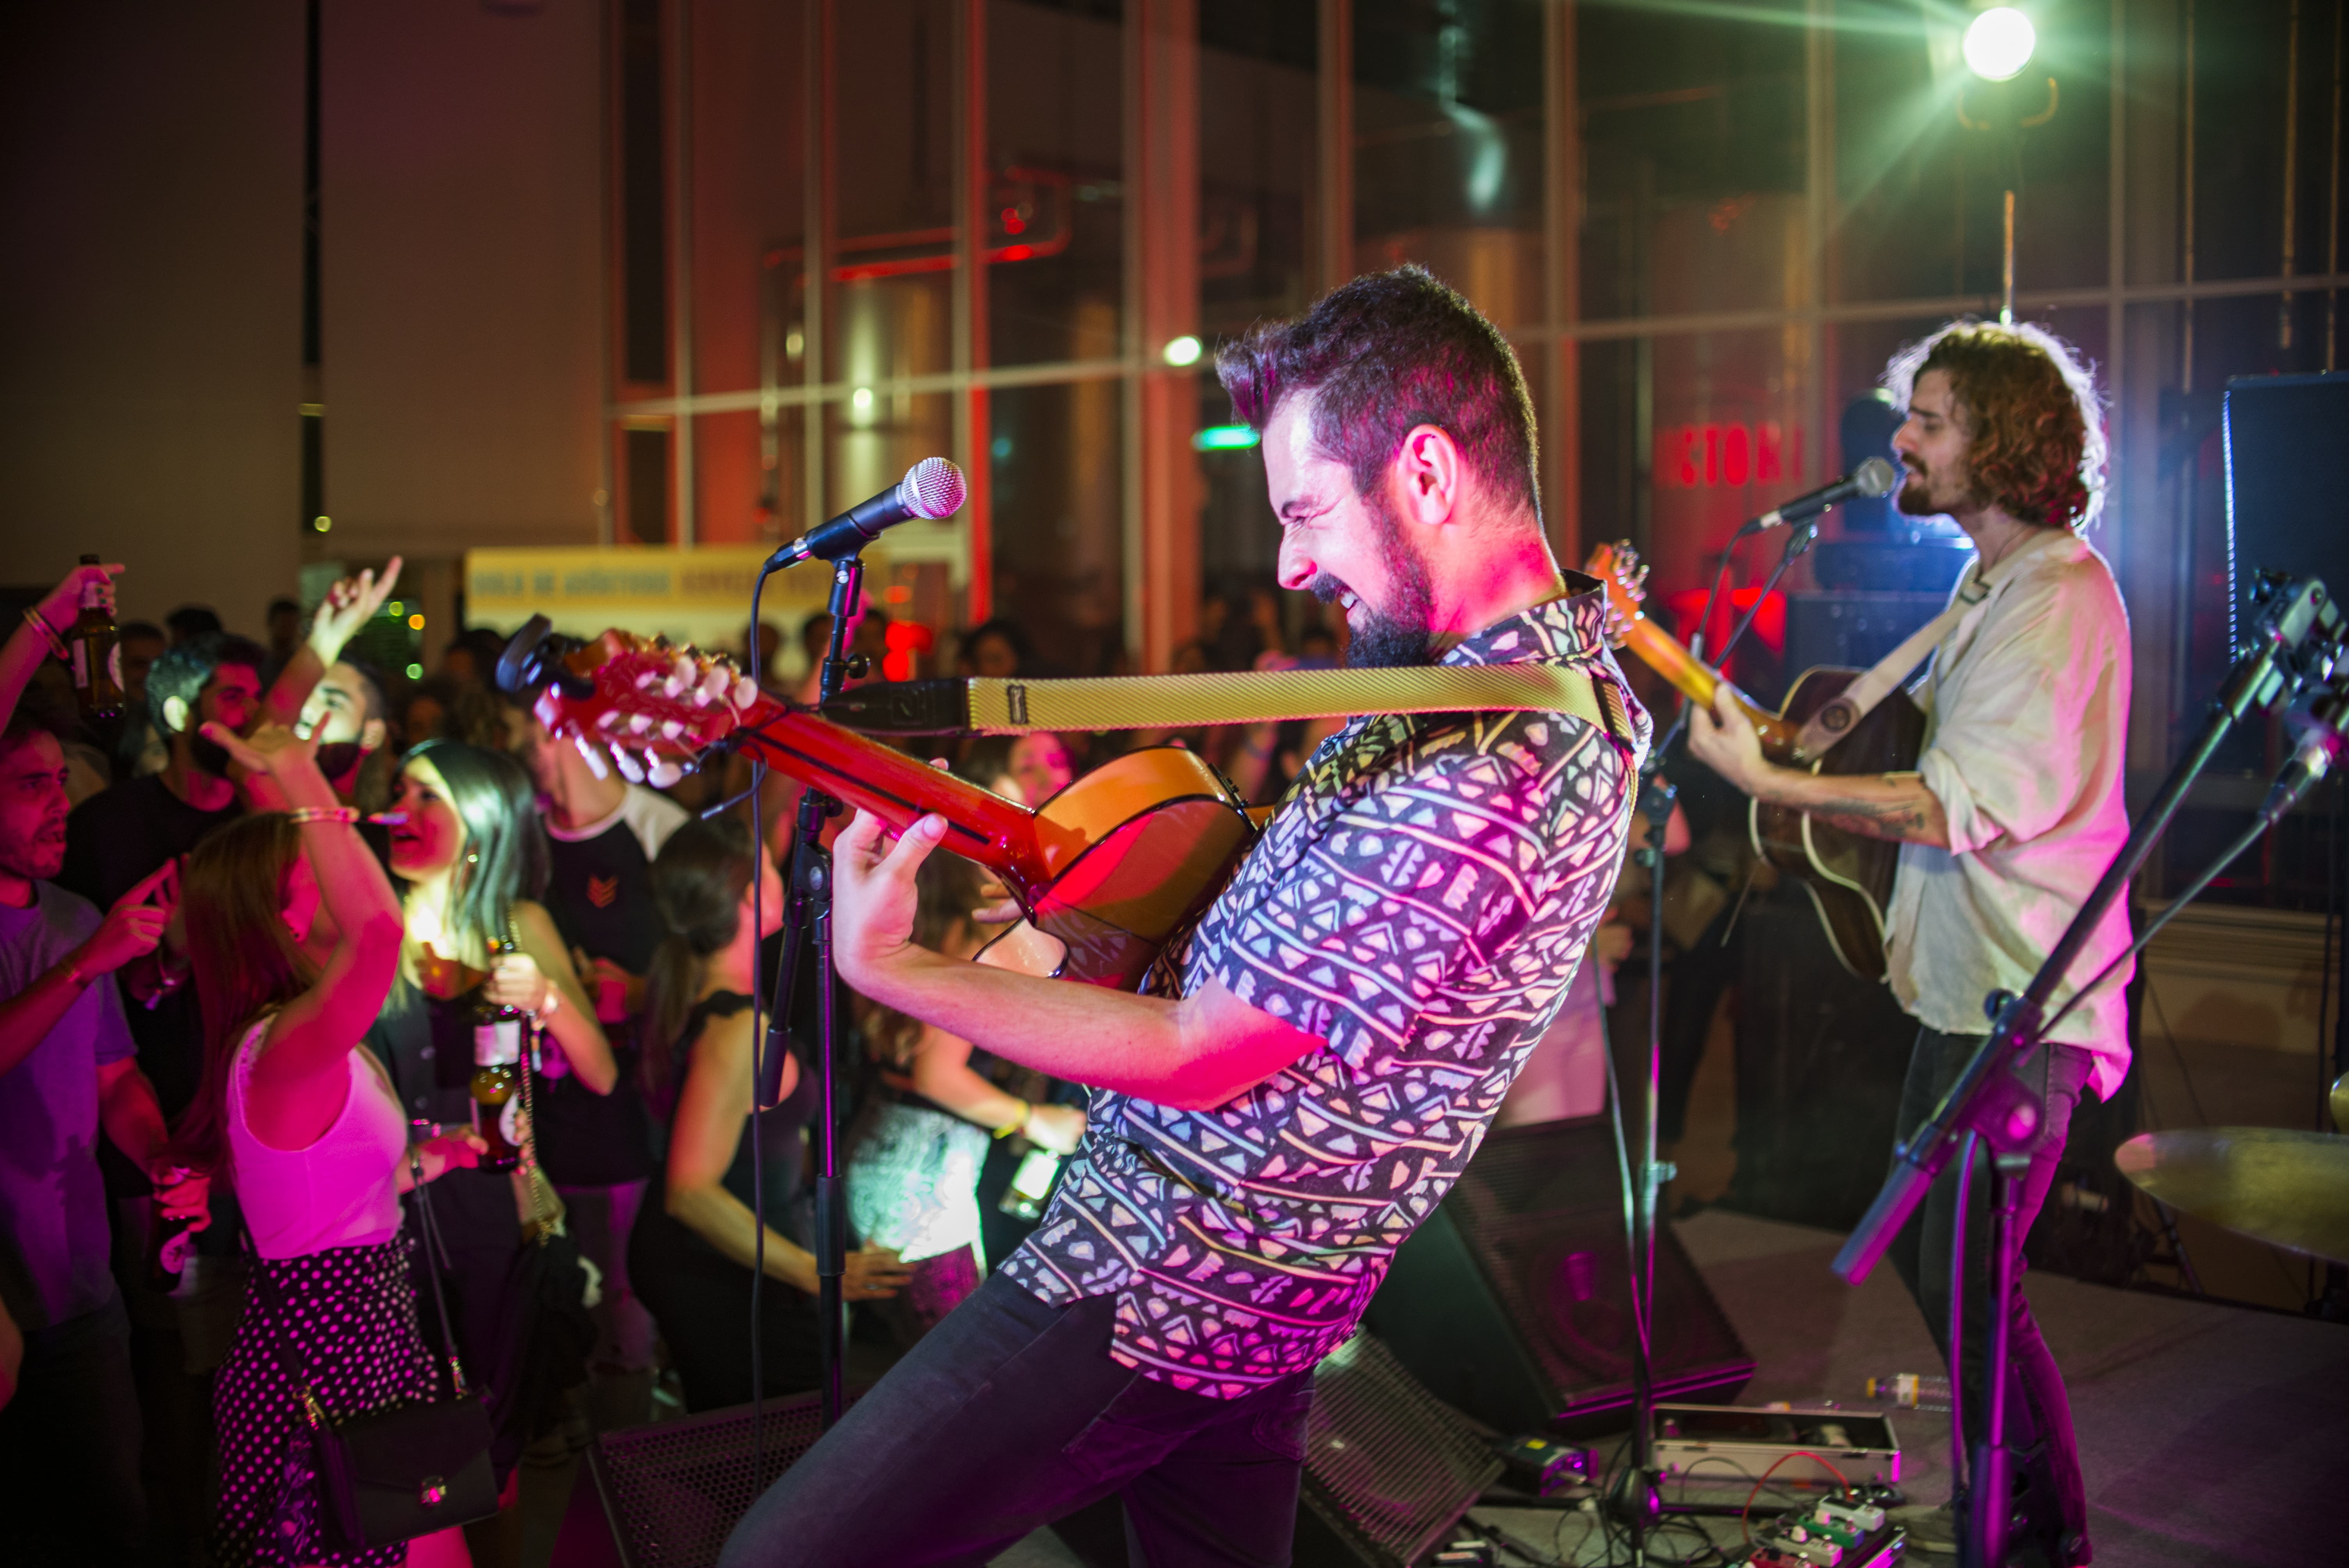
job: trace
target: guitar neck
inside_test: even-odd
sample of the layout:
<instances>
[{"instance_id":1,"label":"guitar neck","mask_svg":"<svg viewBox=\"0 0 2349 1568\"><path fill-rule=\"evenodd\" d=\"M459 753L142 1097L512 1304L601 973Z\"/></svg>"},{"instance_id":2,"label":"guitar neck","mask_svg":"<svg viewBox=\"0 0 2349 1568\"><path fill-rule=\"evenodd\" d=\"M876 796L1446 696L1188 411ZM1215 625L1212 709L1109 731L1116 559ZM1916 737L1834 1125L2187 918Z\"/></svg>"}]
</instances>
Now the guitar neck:
<instances>
[{"instance_id":1,"label":"guitar neck","mask_svg":"<svg viewBox=\"0 0 2349 1568\"><path fill-rule=\"evenodd\" d=\"M810 715L791 710L762 696L742 717L739 734L742 748L801 783L879 817L894 832L902 832L926 814L940 814L950 826L940 847L992 870L1025 899L1040 892L1049 882L1030 811L946 771Z\"/></svg>"},{"instance_id":2,"label":"guitar neck","mask_svg":"<svg viewBox=\"0 0 2349 1568\"><path fill-rule=\"evenodd\" d=\"M1726 686L1734 701L1756 728L1764 751L1774 761L1784 761L1792 756L1796 745L1797 728L1762 707L1645 614L1631 623L1624 639L1626 646L1693 703L1710 709L1719 690Z\"/></svg>"}]
</instances>

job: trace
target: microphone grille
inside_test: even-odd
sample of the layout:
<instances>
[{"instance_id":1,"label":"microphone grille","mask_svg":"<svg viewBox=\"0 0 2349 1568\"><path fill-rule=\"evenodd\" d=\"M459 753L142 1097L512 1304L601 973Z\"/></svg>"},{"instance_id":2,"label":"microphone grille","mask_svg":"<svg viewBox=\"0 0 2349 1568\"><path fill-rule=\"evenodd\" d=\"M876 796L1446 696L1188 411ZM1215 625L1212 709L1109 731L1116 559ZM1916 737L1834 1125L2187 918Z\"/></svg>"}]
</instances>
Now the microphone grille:
<instances>
[{"instance_id":1,"label":"microphone grille","mask_svg":"<svg viewBox=\"0 0 2349 1568\"><path fill-rule=\"evenodd\" d=\"M1878 499L1889 492L1899 481L1900 472L1892 463L1881 457L1872 457L1860 463L1854 475L1859 495Z\"/></svg>"},{"instance_id":2,"label":"microphone grille","mask_svg":"<svg viewBox=\"0 0 2349 1568\"><path fill-rule=\"evenodd\" d=\"M963 507L967 493L966 480L960 469L952 462L937 456L920 460L908 469L899 487L899 499L910 513L931 521L949 518Z\"/></svg>"}]
</instances>

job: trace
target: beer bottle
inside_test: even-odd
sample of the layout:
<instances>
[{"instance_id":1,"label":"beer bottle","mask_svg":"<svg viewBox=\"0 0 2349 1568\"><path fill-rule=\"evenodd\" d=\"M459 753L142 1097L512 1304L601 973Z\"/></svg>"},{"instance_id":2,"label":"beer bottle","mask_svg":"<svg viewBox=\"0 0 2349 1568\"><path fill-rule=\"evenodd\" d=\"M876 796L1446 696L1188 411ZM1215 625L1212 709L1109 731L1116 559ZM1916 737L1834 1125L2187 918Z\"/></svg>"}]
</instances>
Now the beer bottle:
<instances>
[{"instance_id":1,"label":"beer bottle","mask_svg":"<svg viewBox=\"0 0 2349 1568\"><path fill-rule=\"evenodd\" d=\"M168 1294L178 1285L181 1274L194 1249L195 1234L191 1229L197 1216L168 1217L159 1212L155 1216L153 1240L150 1254L150 1283L157 1292ZM174 1167L168 1170L156 1184L160 1202L160 1192L187 1181L193 1172L185 1168Z\"/></svg>"},{"instance_id":2,"label":"beer bottle","mask_svg":"<svg viewBox=\"0 0 2349 1568\"><path fill-rule=\"evenodd\" d=\"M72 665L72 679L80 710L86 717L110 721L120 717L124 702L117 625L112 614L104 605L102 586L95 582L85 586L79 615L67 638ZM85 565L100 564L99 555L82 554L79 561Z\"/></svg>"},{"instance_id":3,"label":"beer bottle","mask_svg":"<svg viewBox=\"0 0 2349 1568\"><path fill-rule=\"evenodd\" d=\"M474 1028L475 1069L471 1081L474 1128L489 1148L479 1163L481 1169L510 1171L520 1164L522 1135L518 1121L523 1106L519 1096L523 1022L527 1016L522 1009L493 1003L487 998L486 983L477 1008ZM510 935L495 944L491 962L516 950Z\"/></svg>"}]
</instances>

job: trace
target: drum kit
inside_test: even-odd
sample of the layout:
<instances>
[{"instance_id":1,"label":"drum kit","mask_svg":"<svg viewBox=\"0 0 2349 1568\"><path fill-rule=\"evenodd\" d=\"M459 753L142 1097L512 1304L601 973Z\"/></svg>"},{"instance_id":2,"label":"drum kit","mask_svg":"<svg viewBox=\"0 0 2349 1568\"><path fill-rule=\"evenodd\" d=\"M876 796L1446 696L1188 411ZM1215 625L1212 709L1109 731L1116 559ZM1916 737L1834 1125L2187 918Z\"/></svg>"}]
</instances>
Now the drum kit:
<instances>
[{"instance_id":1,"label":"drum kit","mask_svg":"<svg viewBox=\"0 0 2349 1568\"><path fill-rule=\"evenodd\" d=\"M2335 1263L2349 1264L2349 1135L2258 1127L2178 1130L2141 1134L2121 1145L2115 1161L2123 1176L2159 1202L2264 1243ZM2335 1128L2349 1128L2349 1075L2344 1075L2330 1090L2330 1108Z\"/></svg>"}]
</instances>

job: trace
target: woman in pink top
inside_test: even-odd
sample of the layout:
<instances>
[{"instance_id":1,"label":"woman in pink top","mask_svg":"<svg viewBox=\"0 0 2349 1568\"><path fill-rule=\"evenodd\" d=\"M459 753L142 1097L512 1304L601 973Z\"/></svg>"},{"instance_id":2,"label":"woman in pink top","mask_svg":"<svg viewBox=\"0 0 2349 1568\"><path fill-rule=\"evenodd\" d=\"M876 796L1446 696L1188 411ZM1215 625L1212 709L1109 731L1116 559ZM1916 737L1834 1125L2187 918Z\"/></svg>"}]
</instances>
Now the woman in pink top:
<instances>
[{"instance_id":1,"label":"woman in pink top","mask_svg":"<svg viewBox=\"0 0 2349 1568\"><path fill-rule=\"evenodd\" d=\"M247 740L209 723L202 731L283 796L291 810L249 815L212 835L190 856L182 903L205 1034L204 1080L181 1121L175 1148L181 1163L232 1181L254 1235L260 1276L213 1395L222 1470L214 1559L223 1564L461 1564L469 1562L461 1532L453 1527L409 1542L359 1552L339 1551L317 1511L317 1488L286 1479L306 1469L288 1450L307 1430L280 1347L309 1370L311 1391L332 1418L435 1397L440 1391L409 1284L398 1192L456 1166L471 1166L481 1143L471 1132L409 1148L406 1121L381 1065L358 1043L380 1009L397 972L403 929L398 902L384 872L315 765L309 747L274 725Z\"/></svg>"}]
</instances>

